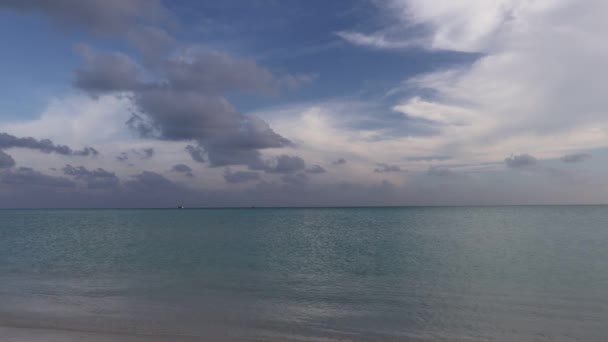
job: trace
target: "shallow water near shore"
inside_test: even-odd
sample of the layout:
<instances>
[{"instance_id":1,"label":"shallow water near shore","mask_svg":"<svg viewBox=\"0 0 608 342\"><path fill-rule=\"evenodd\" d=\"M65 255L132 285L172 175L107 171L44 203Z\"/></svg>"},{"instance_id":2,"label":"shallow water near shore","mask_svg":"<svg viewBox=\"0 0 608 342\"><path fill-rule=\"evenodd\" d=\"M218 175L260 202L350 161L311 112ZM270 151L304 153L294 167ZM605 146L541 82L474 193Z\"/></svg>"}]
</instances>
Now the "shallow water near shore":
<instances>
[{"instance_id":1,"label":"shallow water near shore","mask_svg":"<svg viewBox=\"0 0 608 342\"><path fill-rule=\"evenodd\" d=\"M608 336L608 207L600 206L517 207L257 209L115 210L0 210L0 341L369 341L605 341Z\"/></svg>"}]
</instances>

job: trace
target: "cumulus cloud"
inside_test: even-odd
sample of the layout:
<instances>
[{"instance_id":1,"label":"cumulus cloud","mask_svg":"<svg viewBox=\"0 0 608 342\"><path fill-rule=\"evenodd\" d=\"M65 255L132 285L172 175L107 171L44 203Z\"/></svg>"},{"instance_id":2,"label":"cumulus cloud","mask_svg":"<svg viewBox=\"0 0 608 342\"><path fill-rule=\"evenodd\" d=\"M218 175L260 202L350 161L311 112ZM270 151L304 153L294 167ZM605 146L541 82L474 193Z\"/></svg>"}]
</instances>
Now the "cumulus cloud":
<instances>
[{"instance_id":1,"label":"cumulus cloud","mask_svg":"<svg viewBox=\"0 0 608 342\"><path fill-rule=\"evenodd\" d=\"M234 184L247 182L259 180L260 178L259 173L252 171L240 171L232 172L229 167L224 170L223 176L226 182Z\"/></svg>"},{"instance_id":2,"label":"cumulus cloud","mask_svg":"<svg viewBox=\"0 0 608 342\"><path fill-rule=\"evenodd\" d=\"M238 59L224 53L217 51L206 52L186 51L184 57L179 59L166 59L163 71L168 82L173 89L180 90L196 91L205 94L222 94L228 91L243 91L257 93L272 93L276 91L277 82L271 72L260 66L254 61L250 59Z\"/></svg>"},{"instance_id":3,"label":"cumulus cloud","mask_svg":"<svg viewBox=\"0 0 608 342\"><path fill-rule=\"evenodd\" d=\"M173 166L171 170L174 172L177 172L183 174L188 177L194 177L194 173L193 175L192 170L188 165L185 164L177 164Z\"/></svg>"},{"instance_id":4,"label":"cumulus cloud","mask_svg":"<svg viewBox=\"0 0 608 342\"><path fill-rule=\"evenodd\" d=\"M576 153L572 154L568 154L561 157L561 160L566 163L577 163L585 161L591 158L591 155L587 153Z\"/></svg>"},{"instance_id":5,"label":"cumulus cloud","mask_svg":"<svg viewBox=\"0 0 608 342\"><path fill-rule=\"evenodd\" d=\"M170 35L167 31L160 27L144 26L129 31L127 38L128 42L139 51L142 58L147 65L156 66L160 62L159 58L163 57L169 51L178 44L177 43L176 39Z\"/></svg>"},{"instance_id":6,"label":"cumulus cloud","mask_svg":"<svg viewBox=\"0 0 608 342\"><path fill-rule=\"evenodd\" d=\"M124 52L99 52L84 44L76 48L83 58L83 65L75 71L74 86L97 98L107 94L125 94L134 106L133 115L127 125L142 136L175 141L195 141L200 150L204 150L211 166L246 165L253 168L263 164L259 150L286 146L290 144L288 140L272 130L268 124L259 118L244 115L236 110L226 98L226 93L241 92L269 95L277 93L280 88L296 88L317 78L316 74L288 74L277 76L252 59L235 57L223 52L180 43L162 28L170 14L160 1L129 0L125 1L109 1L87 0L73 4L69 1L50 4L44 1L23 2L4 0L0 5L17 10L43 13L56 21L81 25L91 30L113 33L123 33L128 43L137 49L143 57L144 64L140 65Z\"/></svg>"},{"instance_id":7,"label":"cumulus cloud","mask_svg":"<svg viewBox=\"0 0 608 342\"><path fill-rule=\"evenodd\" d=\"M13 148L24 148L36 150L45 153L54 153L62 155L85 156L96 156L100 153L95 149L91 147L86 147L81 150L74 150L67 146L54 144L51 140L47 139L38 140L32 137L18 137L5 133L0 133L0 149Z\"/></svg>"},{"instance_id":8,"label":"cumulus cloud","mask_svg":"<svg viewBox=\"0 0 608 342\"><path fill-rule=\"evenodd\" d=\"M211 164L217 166L241 164L252 166L259 162L258 149L287 146L290 142L276 133L262 120L251 117L246 117L235 111L229 103L220 97L207 97L190 93L167 91L156 94L146 93L139 96L137 102L152 120L161 138L171 140L196 140L200 148L204 150Z\"/></svg>"},{"instance_id":9,"label":"cumulus cloud","mask_svg":"<svg viewBox=\"0 0 608 342\"><path fill-rule=\"evenodd\" d=\"M522 154L518 155L511 155L511 156L504 159L505 164L510 168L521 168L533 166L537 164L538 160L534 157L528 154Z\"/></svg>"},{"instance_id":10,"label":"cumulus cloud","mask_svg":"<svg viewBox=\"0 0 608 342\"><path fill-rule=\"evenodd\" d=\"M404 172L399 165L392 165L384 163L376 163L377 167L374 170L374 172L379 173Z\"/></svg>"},{"instance_id":11,"label":"cumulus cloud","mask_svg":"<svg viewBox=\"0 0 608 342\"><path fill-rule=\"evenodd\" d=\"M84 181L88 189L101 189L116 188L119 184L119 179L115 173L107 171L101 168L90 170L82 166L75 167L68 164L62 170L65 174L74 177L75 179Z\"/></svg>"},{"instance_id":12,"label":"cumulus cloud","mask_svg":"<svg viewBox=\"0 0 608 342\"><path fill-rule=\"evenodd\" d=\"M223 94L230 91L241 91L263 93L275 93L277 83L272 73L256 64L253 60L237 59L220 52L182 52L181 58L167 58L155 69L146 69L147 73L156 74L163 80L159 82L151 81L145 82L138 77L138 67L127 56L114 53L99 53L86 48L85 61L86 66L76 73L75 86L96 96L106 93L130 92L137 111L127 124L142 136L177 141L196 141L200 149L205 151L212 165L219 166L242 164L252 166L261 163L257 151L261 149L287 146L290 141L273 131L267 123L258 118L241 114L224 98Z\"/></svg>"},{"instance_id":13,"label":"cumulus cloud","mask_svg":"<svg viewBox=\"0 0 608 342\"><path fill-rule=\"evenodd\" d=\"M110 52L102 54L96 52L86 45L80 45L77 49L84 61L84 66L75 70L74 86L81 89L85 89L88 93L94 96L98 96L107 92L113 92L130 91L134 89L138 86L138 79L140 71L138 66L128 55L118 52Z\"/></svg>"},{"instance_id":14,"label":"cumulus cloud","mask_svg":"<svg viewBox=\"0 0 608 342\"><path fill-rule=\"evenodd\" d=\"M12 156L8 154L1 150L0 151L0 169L10 168L14 166L15 166L15 161L12 157Z\"/></svg>"},{"instance_id":15,"label":"cumulus cloud","mask_svg":"<svg viewBox=\"0 0 608 342\"><path fill-rule=\"evenodd\" d=\"M86 45L76 47L82 58L82 66L75 70L73 86L97 98L107 95L120 95L133 106L131 117L126 124L142 137L171 141L195 142L186 148L194 161L201 162L207 160L212 167L235 165L245 165L251 169L282 173L283 158L275 168L262 159L261 149L286 147L292 144L289 140L277 133L263 120L252 115L245 115L236 110L226 98L228 93L241 92L263 95L274 95L282 88L297 88L316 79L319 74L275 74L252 59L235 57L224 52L180 43L159 24L169 15L160 1L144 2L136 0L122 2L89 0L71 7L62 3L55 6L36 1L26 4L6 0L3 5L18 10L39 12L61 22L90 19L79 23L89 29L103 31L124 33L127 42L140 53L142 65L125 52L111 51L105 52L96 50ZM128 161L129 155L124 153L116 158L120 161ZM96 10L97 18L89 18L91 8Z\"/></svg>"}]
</instances>

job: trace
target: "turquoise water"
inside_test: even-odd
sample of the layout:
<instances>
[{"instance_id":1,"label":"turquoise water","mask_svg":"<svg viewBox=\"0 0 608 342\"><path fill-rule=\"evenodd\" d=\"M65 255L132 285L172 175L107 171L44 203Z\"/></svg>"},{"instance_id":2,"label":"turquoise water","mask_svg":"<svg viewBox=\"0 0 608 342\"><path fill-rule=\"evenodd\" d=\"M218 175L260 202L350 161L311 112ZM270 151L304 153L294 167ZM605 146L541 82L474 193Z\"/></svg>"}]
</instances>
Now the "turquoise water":
<instances>
[{"instance_id":1,"label":"turquoise water","mask_svg":"<svg viewBox=\"0 0 608 342\"><path fill-rule=\"evenodd\" d=\"M288 209L146 210L0 210L0 337L0 341L104 341L437 341L608 341L608 206L574 206L570 207L515 207Z\"/></svg>"}]
</instances>

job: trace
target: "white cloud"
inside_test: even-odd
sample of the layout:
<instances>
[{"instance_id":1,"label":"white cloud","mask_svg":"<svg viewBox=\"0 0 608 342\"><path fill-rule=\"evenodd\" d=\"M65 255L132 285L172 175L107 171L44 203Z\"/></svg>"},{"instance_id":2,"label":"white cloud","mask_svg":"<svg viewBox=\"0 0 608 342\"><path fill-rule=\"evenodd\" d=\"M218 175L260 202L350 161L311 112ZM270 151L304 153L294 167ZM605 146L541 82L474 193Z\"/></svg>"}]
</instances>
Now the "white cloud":
<instances>
[{"instance_id":1,"label":"white cloud","mask_svg":"<svg viewBox=\"0 0 608 342\"><path fill-rule=\"evenodd\" d=\"M94 158L63 156L55 154L41 154L40 152L20 149L10 151L19 166L27 166L42 170L52 168L61 169L65 164L84 165L90 168L102 167L116 172L125 178L144 169L153 170L160 173L167 172L171 165L191 160L184 150L185 143L181 143L142 139L135 136L128 128L125 123L131 115L128 101L112 96L104 96L96 100L86 96L73 95L60 99L53 99L38 119L28 121L0 123L0 131L22 137L30 136L39 139L50 139L54 142L76 148L91 146L97 149L101 154ZM155 149L155 157L144 160L133 160L134 165L118 162L115 158L119 153L151 147ZM177 181L187 181L168 172L168 177L175 176ZM221 176L219 172L216 176L219 180ZM199 182L204 178L197 178Z\"/></svg>"},{"instance_id":2,"label":"white cloud","mask_svg":"<svg viewBox=\"0 0 608 342\"><path fill-rule=\"evenodd\" d=\"M401 49L415 46L420 44L421 42L414 40L394 40L387 37L385 33L379 32L368 34L359 32L345 31L340 31L335 34L345 40L355 45L364 46L379 49Z\"/></svg>"},{"instance_id":3,"label":"white cloud","mask_svg":"<svg viewBox=\"0 0 608 342\"><path fill-rule=\"evenodd\" d=\"M420 138L434 141L439 152L475 154L494 161L511 153L531 152L542 157L558 157L563 151L608 147L608 99L602 91L608 87L608 48L604 42L608 29L603 16L608 10L608 3L600 1L434 1L405 0L393 2L391 6L401 6L403 19L429 25L432 29L428 42L429 47L465 51L476 51L485 53L470 67L432 73L407 81L410 87L432 89L436 95L432 99L406 98L394 110L445 124L439 136Z\"/></svg>"},{"instance_id":4,"label":"white cloud","mask_svg":"<svg viewBox=\"0 0 608 342\"><path fill-rule=\"evenodd\" d=\"M328 181L358 180L365 182L371 171L371 167L376 161L370 159L369 151L373 148L371 143L365 139L372 133L345 129L341 125L344 113L356 109L356 105L348 102L318 102L320 103L302 104L254 113L268 121L275 130L288 137L296 144L295 152L310 164L318 164L330 169L333 161L339 157L349 160L348 168L342 168L336 173L330 171L324 179Z\"/></svg>"},{"instance_id":5,"label":"white cloud","mask_svg":"<svg viewBox=\"0 0 608 342\"><path fill-rule=\"evenodd\" d=\"M424 100L419 97L413 97L406 102L393 107L393 111L401 112L409 117L421 119L447 125L454 125L458 126L467 125L479 118L476 115L475 111L465 107L454 106L446 104L436 103Z\"/></svg>"},{"instance_id":6,"label":"white cloud","mask_svg":"<svg viewBox=\"0 0 608 342\"><path fill-rule=\"evenodd\" d=\"M493 44L493 40L504 28L510 24L523 8L531 6L532 1L520 0L461 0L457 1L445 0L432 1L420 0L394 0L387 3L392 15L397 15L406 25L420 24L429 27L432 32L427 38L427 46L434 49L475 52L487 50Z\"/></svg>"},{"instance_id":7,"label":"white cloud","mask_svg":"<svg viewBox=\"0 0 608 342\"><path fill-rule=\"evenodd\" d=\"M50 139L58 143L79 147L88 144L106 143L127 140L131 139L131 135L124 124L130 116L128 102L115 97L102 97L98 101L85 96L71 96L65 98L53 99L38 119L24 122L8 122L0 123L0 130L19 136L31 136Z\"/></svg>"},{"instance_id":8,"label":"white cloud","mask_svg":"<svg viewBox=\"0 0 608 342\"><path fill-rule=\"evenodd\" d=\"M353 31L341 31L336 34L352 44L380 49L399 49L417 46L433 49L467 52L484 52L501 47L494 42L503 32L511 30L518 25L521 18L530 14L543 13L565 5L568 0L436 0L432 1L424 0L390 0L378 3L384 10L386 16L397 22L378 31L369 33ZM385 17L381 20L387 21Z\"/></svg>"}]
</instances>

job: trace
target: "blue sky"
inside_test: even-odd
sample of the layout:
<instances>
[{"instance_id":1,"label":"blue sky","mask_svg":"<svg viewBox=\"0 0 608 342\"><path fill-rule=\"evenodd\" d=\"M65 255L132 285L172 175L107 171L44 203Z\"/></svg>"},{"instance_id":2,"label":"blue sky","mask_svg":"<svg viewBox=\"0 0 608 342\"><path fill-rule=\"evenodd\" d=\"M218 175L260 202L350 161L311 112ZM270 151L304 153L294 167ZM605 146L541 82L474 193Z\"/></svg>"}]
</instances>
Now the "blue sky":
<instances>
[{"instance_id":1,"label":"blue sky","mask_svg":"<svg viewBox=\"0 0 608 342\"><path fill-rule=\"evenodd\" d=\"M348 96L380 97L400 81L418 74L454 65L470 63L476 58L476 54L447 51L430 51L422 48L388 51L373 49L362 49L343 40L336 33L344 30L377 27L379 19L372 16L380 10L368 1L325 2L321 1L260 1L244 2L240 1L214 2L180 1L166 5L179 20L178 28L172 27L172 31L181 40L241 56L251 57L269 69L281 73L316 73L320 78L314 87L308 87L276 97L242 96L230 95L240 110L249 111L272 105ZM3 11L0 15L0 38L8 48L3 50L3 63L0 70L10 82L4 82L2 89L9 95L2 98L2 105L17 118L36 117L51 97L70 92L74 68L80 64L80 57L73 51L76 43L83 42L95 47L133 52L131 47L112 37L55 25L42 15L25 15L21 12Z\"/></svg>"},{"instance_id":2,"label":"blue sky","mask_svg":"<svg viewBox=\"0 0 608 342\"><path fill-rule=\"evenodd\" d=\"M104 1L98 0L50 2L32 0L20 2L0 1L0 75L0 133L0 186L6 188L6 205L19 193L17 206L33 206L33 193L63 206L106 206L116 202L129 207L146 197L145 206L165 206L177 201L190 201L192 205L355 205L593 203L606 203L605 150L608 140L603 68L608 52L601 41L608 28L599 14L608 8L600 0L581 3L571 0L470 0L455 2L413 0L291 1ZM84 155L88 146L97 152Z\"/></svg>"}]
</instances>

